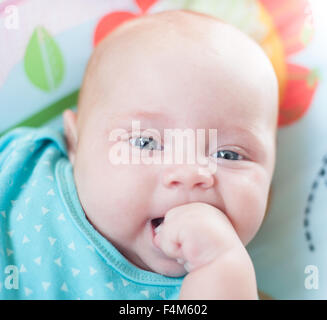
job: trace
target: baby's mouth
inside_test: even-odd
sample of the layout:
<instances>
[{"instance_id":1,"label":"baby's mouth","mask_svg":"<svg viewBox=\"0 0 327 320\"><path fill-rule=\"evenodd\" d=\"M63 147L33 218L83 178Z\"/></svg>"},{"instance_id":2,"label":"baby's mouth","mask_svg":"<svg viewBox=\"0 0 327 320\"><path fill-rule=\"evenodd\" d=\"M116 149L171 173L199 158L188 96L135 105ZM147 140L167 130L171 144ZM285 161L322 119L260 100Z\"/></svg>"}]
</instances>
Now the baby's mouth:
<instances>
[{"instance_id":1,"label":"baby's mouth","mask_svg":"<svg viewBox=\"0 0 327 320\"><path fill-rule=\"evenodd\" d=\"M164 220L164 217L160 217L162 218L156 218L151 220L151 222L153 230L157 228Z\"/></svg>"},{"instance_id":2,"label":"baby's mouth","mask_svg":"<svg viewBox=\"0 0 327 320\"><path fill-rule=\"evenodd\" d=\"M160 217L162 218L156 218L151 220L152 234L152 239L154 246L160 249L160 248L157 242L156 244L155 238L160 227L160 226L164 220L164 217Z\"/></svg>"}]
</instances>

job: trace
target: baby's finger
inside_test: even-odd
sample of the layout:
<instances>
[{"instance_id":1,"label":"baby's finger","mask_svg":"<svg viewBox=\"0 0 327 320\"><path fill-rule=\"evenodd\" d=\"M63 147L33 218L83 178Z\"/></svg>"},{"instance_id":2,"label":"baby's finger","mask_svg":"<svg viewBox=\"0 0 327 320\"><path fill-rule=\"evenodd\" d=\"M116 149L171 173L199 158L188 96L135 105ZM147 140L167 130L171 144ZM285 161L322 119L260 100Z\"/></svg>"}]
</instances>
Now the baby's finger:
<instances>
[{"instance_id":1,"label":"baby's finger","mask_svg":"<svg viewBox=\"0 0 327 320\"><path fill-rule=\"evenodd\" d=\"M154 238L154 242L156 246L162 250L168 257L176 259L178 263L182 264L186 263L185 262L183 258L181 249L181 245L177 240L177 228L167 228L167 227L164 222L161 225L154 230L156 234Z\"/></svg>"}]
</instances>

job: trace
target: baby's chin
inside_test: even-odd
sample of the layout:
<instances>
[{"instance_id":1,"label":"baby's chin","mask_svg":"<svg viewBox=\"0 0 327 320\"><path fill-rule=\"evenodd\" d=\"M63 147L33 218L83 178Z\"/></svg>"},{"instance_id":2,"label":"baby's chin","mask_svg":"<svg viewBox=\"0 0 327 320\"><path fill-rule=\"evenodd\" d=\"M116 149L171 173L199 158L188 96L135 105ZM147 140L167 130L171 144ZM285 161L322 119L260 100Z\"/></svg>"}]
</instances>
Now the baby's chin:
<instances>
[{"instance_id":1,"label":"baby's chin","mask_svg":"<svg viewBox=\"0 0 327 320\"><path fill-rule=\"evenodd\" d=\"M146 265L148 266L144 269L148 271L149 271L169 277L180 277L185 276L186 272L185 268L174 259L170 259L166 258L168 259L159 259L153 260Z\"/></svg>"},{"instance_id":2,"label":"baby's chin","mask_svg":"<svg viewBox=\"0 0 327 320\"><path fill-rule=\"evenodd\" d=\"M183 265L178 263L176 259L170 258L163 253L160 249L155 247L152 244L149 249L147 246L148 250L144 250L144 245L143 250L137 251L137 250L132 253L132 251L127 252L125 251L119 250L129 262L138 268L147 271L163 275L169 277L181 277L185 275L186 271ZM118 248L117 243L115 248Z\"/></svg>"}]
</instances>

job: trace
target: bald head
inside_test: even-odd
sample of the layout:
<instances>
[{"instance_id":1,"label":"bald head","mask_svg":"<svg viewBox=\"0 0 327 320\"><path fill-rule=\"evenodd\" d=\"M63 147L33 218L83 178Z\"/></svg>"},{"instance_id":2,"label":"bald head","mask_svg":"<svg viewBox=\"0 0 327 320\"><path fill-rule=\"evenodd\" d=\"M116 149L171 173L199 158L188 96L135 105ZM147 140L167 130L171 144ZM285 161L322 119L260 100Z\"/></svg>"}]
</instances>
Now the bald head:
<instances>
[{"instance_id":1,"label":"bald head","mask_svg":"<svg viewBox=\"0 0 327 320\"><path fill-rule=\"evenodd\" d=\"M244 246L251 240L259 227L265 210L266 200L274 167L278 96L277 81L271 63L258 45L234 27L203 15L180 11L171 11L147 16L132 20L122 25L104 39L95 49L87 69L80 96L77 116L69 109L64 115L69 158L73 164L77 192L87 218L100 233L107 238L134 264L142 268L171 276L181 276L172 258L166 259L153 245L153 219L182 201L191 202L198 201L215 206L229 219ZM133 159L139 160L140 166L134 166Z\"/></svg>"},{"instance_id":2,"label":"bald head","mask_svg":"<svg viewBox=\"0 0 327 320\"><path fill-rule=\"evenodd\" d=\"M189 64L189 68L203 68L203 71L219 72L225 75L223 86L232 78L236 78L239 83L247 83L247 87L240 86L239 90L261 90L266 99L270 101L275 107L271 108L271 117L277 120L278 88L277 80L272 66L268 58L258 44L236 28L207 15L186 11L167 11L159 13L140 17L129 21L116 28L112 33L105 37L95 49L90 59L85 75L79 99L78 110L78 116L81 120L86 110L103 104L104 96L108 97L118 85L123 87L127 84L123 77L133 77L131 73L153 68L152 76L155 77L156 68L161 64L174 67L176 73L183 72L182 64ZM210 67L205 69L209 61L215 63ZM110 107L107 103L105 107Z\"/></svg>"}]
</instances>

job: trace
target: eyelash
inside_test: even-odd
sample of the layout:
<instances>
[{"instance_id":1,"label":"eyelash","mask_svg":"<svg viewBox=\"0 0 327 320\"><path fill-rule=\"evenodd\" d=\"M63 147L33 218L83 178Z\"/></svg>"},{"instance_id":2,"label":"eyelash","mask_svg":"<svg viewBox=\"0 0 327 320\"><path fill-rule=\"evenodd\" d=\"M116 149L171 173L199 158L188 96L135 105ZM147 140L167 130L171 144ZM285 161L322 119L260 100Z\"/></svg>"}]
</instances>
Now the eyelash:
<instances>
[{"instance_id":1,"label":"eyelash","mask_svg":"<svg viewBox=\"0 0 327 320\"><path fill-rule=\"evenodd\" d=\"M244 160L244 157L238 153L234 151L228 150L220 150L216 152L213 154L221 155L221 157L218 156L213 158L223 158L224 160L237 161ZM152 137L139 136L139 137L134 138L130 138L129 141L132 145L131 141L135 141L138 139L142 139L147 138L151 141L147 144L157 140L152 139L154 138ZM155 148L152 147L152 148L148 150L157 150L161 151L164 149L163 146L155 144ZM144 149L143 146L144 146L148 145L144 143L141 148L142 150ZM135 147L139 147L141 146L137 146ZM233 158L234 156L234 160Z\"/></svg>"}]
</instances>

